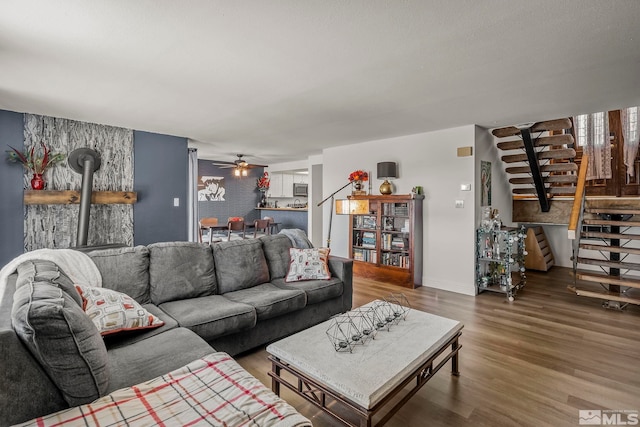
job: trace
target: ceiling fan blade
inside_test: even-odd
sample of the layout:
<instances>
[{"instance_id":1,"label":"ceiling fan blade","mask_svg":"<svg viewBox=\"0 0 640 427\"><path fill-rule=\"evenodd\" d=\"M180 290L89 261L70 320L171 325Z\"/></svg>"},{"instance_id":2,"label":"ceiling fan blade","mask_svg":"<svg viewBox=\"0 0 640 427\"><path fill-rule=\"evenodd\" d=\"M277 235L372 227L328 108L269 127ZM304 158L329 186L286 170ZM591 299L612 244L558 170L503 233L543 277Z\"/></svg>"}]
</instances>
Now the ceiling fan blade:
<instances>
[{"instance_id":1,"label":"ceiling fan blade","mask_svg":"<svg viewBox=\"0 0 640 427\"><path fill-rule=\"evenodd\" d=\"M218 161L212 162L212 165L217 166L220 168L235 168L242 169L259 168L263 168L268 167L267 165L251 164L247 162L247 161L243 159L244 155L238 153L238 159L232 162Z\"/></svg>"}]
</instances>

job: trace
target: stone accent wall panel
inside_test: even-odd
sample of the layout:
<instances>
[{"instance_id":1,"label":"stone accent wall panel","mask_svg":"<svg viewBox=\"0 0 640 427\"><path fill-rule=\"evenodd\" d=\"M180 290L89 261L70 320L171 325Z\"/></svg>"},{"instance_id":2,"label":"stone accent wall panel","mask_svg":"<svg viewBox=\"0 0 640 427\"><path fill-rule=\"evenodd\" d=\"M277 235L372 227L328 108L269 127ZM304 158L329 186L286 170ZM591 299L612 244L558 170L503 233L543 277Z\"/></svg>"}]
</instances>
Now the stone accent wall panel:
<instances>
[{"instance_id":1,"label":"stone accent wall panel","mask_svg":"<svg viewBox=\"0 0 640 427\"><path fill-rule=\"evenodd\" d=\"M78 148L91 148L101 155L101 167L93 175L93 189L97 191L133 191L133 131L128 129L37 115L25 114L24 133L24 149L29 149L42 141L55 152L63 152L68 157L71 152ZM78 220L79 205L26 205L25 210L25 251L41 248L66 248L75 246ZM133 205L91 205L88 241L88 245L119 243L133 246ZM44 176L48 190L81 190L82 175L71 169L66 160L48 169ZM24 184L25 188L30 188L31 174L25 173Z\"/></svg>"}]
</instances>

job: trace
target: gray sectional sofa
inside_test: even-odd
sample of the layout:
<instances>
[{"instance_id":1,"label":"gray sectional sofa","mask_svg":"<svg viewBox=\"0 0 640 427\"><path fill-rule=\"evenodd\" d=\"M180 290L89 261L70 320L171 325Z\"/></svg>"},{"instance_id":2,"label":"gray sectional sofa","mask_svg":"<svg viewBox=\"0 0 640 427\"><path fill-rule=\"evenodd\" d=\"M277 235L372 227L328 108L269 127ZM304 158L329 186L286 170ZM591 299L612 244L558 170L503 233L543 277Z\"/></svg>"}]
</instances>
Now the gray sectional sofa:
<instances>
[{"instance_id":1,"label":"gray sectional sofa","mask_svg":"<svg viewBox=\"0 0 640 427\"><path fill-rule=\"evenodd\" d=\"M352 260L329 256L330 279L285 283L291 240L282 234L253 239L217 243L212 245L184 242L166 242L143 246L98 250L87 253L102 274L102 286L127 294L166 324L158 328L100 336L98 329L83 326L86 320L78 312L79 301L72 280L52 261L36 260L25 262L9 278L0 306L0 425L9 425L87 402L120 388L140 383L185 365L214 351L223 351L235 355L311 326L352 307ZM62 337L46 346L32 344L31 337L18 334L21 310L33 303L38 297L59 304L45 316L46 325ZM66 345L86 347L84 353L67 355ZM80 367L56 366L63 356L67 364L77 356Z\"/></svg>"}]
</instances>

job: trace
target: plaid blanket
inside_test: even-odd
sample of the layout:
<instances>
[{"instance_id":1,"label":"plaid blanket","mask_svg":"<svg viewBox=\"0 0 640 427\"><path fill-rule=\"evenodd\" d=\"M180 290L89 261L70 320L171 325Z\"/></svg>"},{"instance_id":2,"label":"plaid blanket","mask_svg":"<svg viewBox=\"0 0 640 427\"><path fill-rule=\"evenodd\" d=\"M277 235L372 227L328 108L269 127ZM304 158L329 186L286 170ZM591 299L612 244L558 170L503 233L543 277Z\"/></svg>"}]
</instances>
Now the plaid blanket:
<instances>
[{"instance_id":1,"label":"plaid blanket","mask_svg":"<svg viewBox=\"0 0 640 427\"><path fill-rule=\"evenodd\" d=\"M299 427L312 425L309 421L245 370L226 353L214 353L167 374L138 385L118 390L91 403L65 410L29 421L20 426L202 426L256 426Z\"/></svg>"}]
</instances>

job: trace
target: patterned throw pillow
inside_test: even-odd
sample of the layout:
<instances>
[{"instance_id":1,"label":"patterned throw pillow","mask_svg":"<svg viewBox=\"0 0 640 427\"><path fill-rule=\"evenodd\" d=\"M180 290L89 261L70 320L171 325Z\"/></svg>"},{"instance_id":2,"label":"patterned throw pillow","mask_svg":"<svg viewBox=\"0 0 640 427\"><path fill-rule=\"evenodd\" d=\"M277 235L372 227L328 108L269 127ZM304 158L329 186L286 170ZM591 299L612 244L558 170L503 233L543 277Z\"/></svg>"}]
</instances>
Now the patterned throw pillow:
<instances>
[{"instance_id":1,"label":"patterned throw pillow","mask_svg":"<svg viewBox=\"0 0 640 427\"><path fill-rule=\"evenodd\" d=\"M151 314L131 297L125 294L110 289L86 286L82 285L75 285L83 301L83 308L85 312L91 319L102 336L122 331L153 328L164 326L164 322Z\"/></svg>"},{"instance_id":2,"label":"patterned throw pillow","mask_svg":"<svg viewBox=\"0 0 640 427\"><path fill-rule=\"evenodd\" d=\"M286 282L292 282L308 280L313 280L330 279L331 275L328 265L328 260L330 248L316 248L306 249L290 248L290 261L288 273L285 279Z\"/></svg>"}]
</instances>

